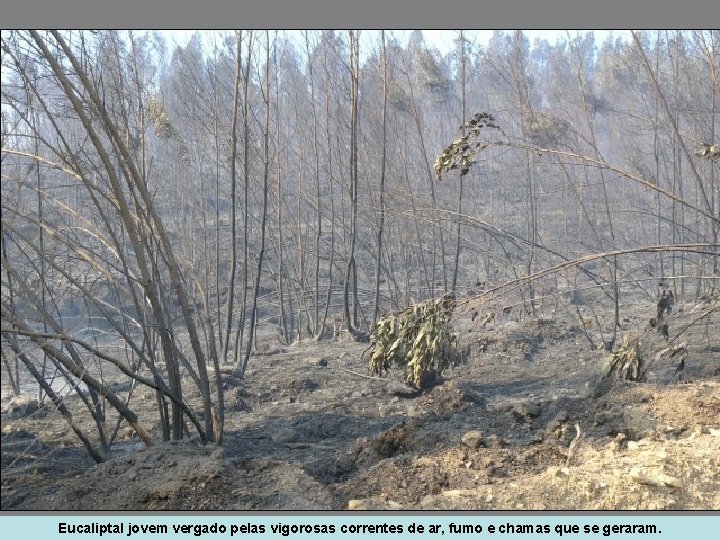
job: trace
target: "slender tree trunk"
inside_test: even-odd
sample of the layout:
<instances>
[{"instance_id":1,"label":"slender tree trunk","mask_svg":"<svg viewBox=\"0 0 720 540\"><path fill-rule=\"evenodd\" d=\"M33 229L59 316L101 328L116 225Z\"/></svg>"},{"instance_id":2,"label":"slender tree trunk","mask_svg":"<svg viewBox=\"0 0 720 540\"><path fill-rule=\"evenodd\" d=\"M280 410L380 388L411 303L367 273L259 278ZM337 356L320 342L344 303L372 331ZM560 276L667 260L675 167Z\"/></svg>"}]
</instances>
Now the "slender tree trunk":
<instances>
[{"instance_id":1,"label":"slender tree trunk","mask_svg":"<svg viewBox=\"0 0 720 540\"><path fill-rule=\"evenodd\" d=\"M226 321L222 351L222 362L227 363L233 317L236 269L237 265L237 233L236 212L237 204L236 189L237 185L236 170L237 148L237 127L240 80L242 72L241 58L242 46L242 31L237 31L236 36L236 66L233 95L233 105L230 132L231 147L230 162L230 202L231 206L230 229L231 234L230 249L231 255L230 268L227 280L227 304Z\"/></svg>"},{"instance_id":2,"label":"slender tree trunk","mask_svg":"<svg viewBox=\"0 0 720 540\"><path fill-rule=\"evenodd\" d=\"M273 59L273 63L275 70L275 120L276 124L275 143L275 148L277 200L277 206L278 262L277 282L279 301L279 324L282 331L283 341L287 341L288 329L285 308L284 279L285 270L283 257L284 257L283 245L284 239L283 231L282 212L283 199L282 194L282 170L281 166L282 158L281 117L282 119L281 109L279 73L277 61L277 31L274 46Z\"/></svg>"},{"instance_id":3,"label":"slender tree trunk","mask_svg":"<svg viewBox=\"0 0 720 540\"><path fill-rule=\"evenodd\" d=\"M325 86L325 127L327 151L327 170L330 210L330 259L328 263L328 283L326 291L325 305L320 325L315 336L316 341L322 339L327 322L327 318L330 306L332 302L333 282L334 282L333 271L335 263L335 249L336 227L335 201L332 139L330 129L331 111L329 94L331 78L328 67L328 52L326 46L323 51L323 71Z\"/></svg>"},{"instance_id":4,"label":"slender tree trunk","mask_svg":"<svg viewBox=\"0 0 720 540\"><path fill-rule=\"evenodd\" d=\"M379 196L379 221L377 233L377 243L376 260L375 283L374 306L372 322L372 328L376 326L380 305L380 272L382 264L384 223L385 219L385 192L386 170L387 136L387 99L388 95L387 74L387 59L386 54L385 31L381 29L382 65L383 93L382 118L382 142L381 165Z\"/></svg>"},{"instance_id":5,"label":"slender tree trunk","mask_svg":"<svg viewBox=\"0 0 720 540\"><path fill-rule=\"evenodd\" d=\"M318 336L321 331L322 325L319 320L320 310L320 273L321 251L320 244L323 230L322 225L322 218L323 200L321 192L320 154L316 100L315 78L308 36L305 32L305 41L308 71L310 82L310 95L312 119L313 139L313 149L316 196L316 225L315 246L314 295L314 318L312 332L314 336Z\"/></svg>"},{"instance_id":6,"label":"slender tree trunk","mask_svg":"<svg viewBox=\"0 0 720 540\"><path fill-rule=\"evenodd\" d=\"M262 215L260 225L260 244L252 301L252 306L250 312L249 335L245 347L245 352L242 363L237 369L240 377L244 377L245 370L250 357L256 330L257 312L257 301L259 296L265 247L268 203L268 189L270 169L269 135L270 125L270 46L269 31L266 31L266 51L264 81L263 100L265 110L263 132L263 160Z\"/></svg>"},{"instance_id":7,"label":"slender tree trunk","mask_svg":"<svg viewBox=\"0 0 720 540\"><path fill-rule=\"evenodd\" d=\"M357 293L357 282L354 278L355 266L355 250L357 234L358 192L358 131L359 127L358 116L359 68L359 37L356 31L349 31L350 39L350 55L351 77L350 93L351 107L350 134L350 187L349 192L351 208L350 229L350 246L346 268L343 291L345 322L347 330L356 338L360 337L360 333L355 325L357 321L356 302L352 302L353 309L351 313L351 291L354 300Z\"/></svg>"},{"instance_id":8,"label":"slender tree trunk","mask_svg":"<svg viewBox=\"0 0 720 540\"><path fill-rule=\"evenodd\" d=\"M245 71L243 82L243 209L243 290L241 310L236 333L233 356L233 364L238 366L240 361L239 355L243 342L246 318L249 263L249 229L248 225L249 213L250 157L249 159L250 145L249 104L250 69L252 57L253 31L248 31L247 53Z\"/></svg>"},{"instance_id":9,"label":"slender tree trunk","mask_svg":"<svg viewBox=\"0 0 720 540\"><path fill-rule=\"evenodd\" d=\"M456 246L451 292L455 294L457 285L461 248L461 232L462 214L463 210L462 205L464 185L464 173L460 172L459 182L457 223ZM462 136L465 136L466 132L465 124L466 120L466 65L465 40L463 31L461 30L459 35L461 51L461 110Z\"/></svg>"}]
</instances>

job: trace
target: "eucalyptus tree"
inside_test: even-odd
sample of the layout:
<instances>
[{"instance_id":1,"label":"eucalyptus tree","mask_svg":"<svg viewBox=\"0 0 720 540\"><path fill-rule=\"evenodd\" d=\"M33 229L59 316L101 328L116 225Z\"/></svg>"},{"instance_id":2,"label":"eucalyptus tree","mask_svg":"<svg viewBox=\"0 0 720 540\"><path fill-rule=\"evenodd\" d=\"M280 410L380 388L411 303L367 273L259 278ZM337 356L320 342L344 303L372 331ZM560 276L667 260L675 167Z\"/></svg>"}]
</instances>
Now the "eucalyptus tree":
<instances>
[{"instance_id":1,"label":"eucalyptus tree","mask_svg":"<svg viewBox=\"0 0 720 540\"><path fill-rule=\"evenodd\" d=\"M359 32L350 30L348 35L350 54L349 62L350 68L350 116L349 175L350 223L350 243L348 251L343 286L343 305L346 329L355 337L360 337L361 333L359 329L357 287L356 244L358 232L358 164L359 112L358 108L359 94L360 61L359 44Z\"/></svg>"},{"instance_id":2,"label":"eucalyptus tree","mask_svg":"<svg viewBox=\"0 0 720 540\"><path fill-rule=\"evenodd\" d=\"M387 119L388 97L388 75L386 49L385 31L381 30L381 59L380 64L382 71L382 133L381 140L382 147L380 159L380 171L378 211L379 215L376 240L377 244L376 259L374 303L373 311L372 326L374 328L377 321L380 305L380 278L381 264L383 253L383 238L385 219L385 198L387 159Z\"/></svg>"},{"instance_id":3,"label":"eucalyptus tree","mask_svg":"<svg viewBox=\"0 0 720 540\"><path fill-rule=\"evenodd\" d=\"M88 362L108 362L136 382L156 389L163 436L179 439L186 433L185 420L189 418L203 441L213 437L213 405L207 368L207 353L200 338L194 291L188 284L191 264L171 239L172 232L154 194L161 184L145 147L144 131L151 127L173 145L178 138L160 103L151 99L152 84L137 84L145 77L152 77L139 39L125 39L117 32L27 32L4 33L2 47L12 60L13 73L23 81L34 102L12 96L12 108L20 121L2 153L43 169L43 174L70 193L82 193L82 204L75 209L50 190L40 190L45 202L53 206L54 222L45 224L44 233L53 240L42 247L24 232L24 224L37 222L37 213L19 213L3 198L3 231L11 231L3 265L14 275L15 303L3 303L3 336L24 335L62 367L77 391L84 386L102 396L136 430L147 444L152 444L152 437L129 407L103 381L91 375ZM67 288L87 302L126 343L133 356L124 360L109 355L95 346L68 334L59 305L45 310L21 274L27 275L20 253L30 253L56 270L56 279L45 284L57 290ZM184 399L180 377L181 365L201 393L201 410L194 412ZM177 303L182 329L188 334L189 350L180 341L172 315ZM61 247L74 255L72 264L62 264L53 254ZM37 332L31 320L46 321L49 331ZM69 229L61 226L69 215L80 225ZM26 141L42 141L36 152L27 147ZM149 370L151 379L138 373L140 364ZM152 349L153 336L159 336L160 350ZM94 283L81 279L88 273L96 275ZM30 71L42 73L42 87ZM53 344L52 338L61 339L64 351ZM131 307L118 307L115 301L130 302ZM32 311L18 308L20 298ZM11 179L21 188L22 176ZM107 432L98 427L100 439ZM90 410L100 424L104 420ZM3 96L9 96L3 83Z\"/></svg>"},{"instance_id":4,"label":"eucalyptus tree","mask_svg":"<svg viewBox=\"0 0 720 540\"><path fill-rule=\"evenodd\" d=\"M271 160L270 151L270 132L271 128L270 121L271 99L271 44L269 31L265 31L265 52L263 77L260 83L263 103L263 122L261 126L262 148L262 182L261 193L262 201L259 228L260 237L258 251L256 255L257 265L255 270L253 291L250 310L250 315L248 327L248 335L243 356L236 365L236 371L240 377L244 376L247 365L251 355L254 340L262 275L266 246L266 235L268 212L269 182Z\"/></svg>"}]
</instances>

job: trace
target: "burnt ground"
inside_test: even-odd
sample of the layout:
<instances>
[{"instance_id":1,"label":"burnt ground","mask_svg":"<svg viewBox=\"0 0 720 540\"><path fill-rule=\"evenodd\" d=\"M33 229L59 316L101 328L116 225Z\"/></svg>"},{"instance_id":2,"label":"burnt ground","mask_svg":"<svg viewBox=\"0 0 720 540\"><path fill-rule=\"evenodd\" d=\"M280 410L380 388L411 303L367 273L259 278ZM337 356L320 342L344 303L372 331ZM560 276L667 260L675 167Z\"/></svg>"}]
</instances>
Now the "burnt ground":
<instances>
[{"instance_id":1,"label":"burnt ground","mask_svg":"<svg viewBox=\"0 0 720 540\"><path fill-rule=\"evenodd\" d=\"M591 320L580 321L570 306L552 317L519 321L460 318L456 328L461 340L472 347L468 363L444 373L444 382L415 397L399 381L403 374L391 372L386 380L367 377L367 346L346 339L300 343L287 347L267 344L263 353L252 357L245 381L227 382L225 439L222 448L189 440L143 448L131 429L121 424L111 460L95 466L52 406L39 406L29 397L3 401L1 509L113 510L390 509L720 509L720 309L688 329L679 339L687 342L686 368L678 379L674 374L676 359L663 359L650 366L646 383L598 383L606 351L591 349L588 337L599 344L600 333ZM667 345L662 337L644 327L653 304L624 308L624 331L643 337L647 359ZM130 400L143 425L156 432L153 391L139 388ZM671 316L670 339L714 304L689 304ZM187 398L196 405L200 398L188 388ZM578 426L582 437L574 444ZM68 397L71 409L79 405Z\"/></svg>"}]
</instances>

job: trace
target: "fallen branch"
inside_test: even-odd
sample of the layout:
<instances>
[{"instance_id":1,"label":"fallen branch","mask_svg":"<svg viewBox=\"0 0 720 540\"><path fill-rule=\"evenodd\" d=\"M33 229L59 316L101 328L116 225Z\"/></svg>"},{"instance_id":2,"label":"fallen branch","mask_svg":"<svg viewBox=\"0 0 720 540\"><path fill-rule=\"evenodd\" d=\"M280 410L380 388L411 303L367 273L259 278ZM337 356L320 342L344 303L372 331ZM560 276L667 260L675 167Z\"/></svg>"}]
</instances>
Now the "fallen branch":
<instances>
[{"instance_id":1,"label":"fallen branch","mask_svg":"<svg viewBox=\"0 0 720 540\"><path fill-rule=\"evenodd\" d=\"M365 375L345 368L339 367L336 369L346 372L355 376L375 381L379 381L391 383L396 384L410 391L416 391L417 389L400 381L393 379L386 378L378 376Z\"/></svg>"}]
</instances>

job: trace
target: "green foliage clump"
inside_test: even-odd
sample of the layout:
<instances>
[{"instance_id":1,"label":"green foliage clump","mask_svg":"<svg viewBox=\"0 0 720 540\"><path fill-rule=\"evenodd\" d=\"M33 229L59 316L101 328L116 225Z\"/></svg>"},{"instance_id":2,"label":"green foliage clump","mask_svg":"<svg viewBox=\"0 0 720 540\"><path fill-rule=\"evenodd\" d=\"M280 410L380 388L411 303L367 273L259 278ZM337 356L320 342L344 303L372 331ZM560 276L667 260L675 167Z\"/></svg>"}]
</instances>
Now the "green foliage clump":
<instances>
[{"instance_id":1,"label":"green foliage clump","mask_svg":"<svg viewBox=\"0 0 720 540\"><path fill-rule=\"evenodd\" d=\"M379 319L372 335L373 346L369 364L370 374L377 375L387 373L392 366L405 368L406 382L417 389L423 389L434 374L439 378L445 368L463 363L467 358L469 350L459 346L456 335L451 332L450 322L455 299L447 295L436 301L429 300L418 304L414 304L397 313L387 315Z\"/></svg>"}]
</instances>

